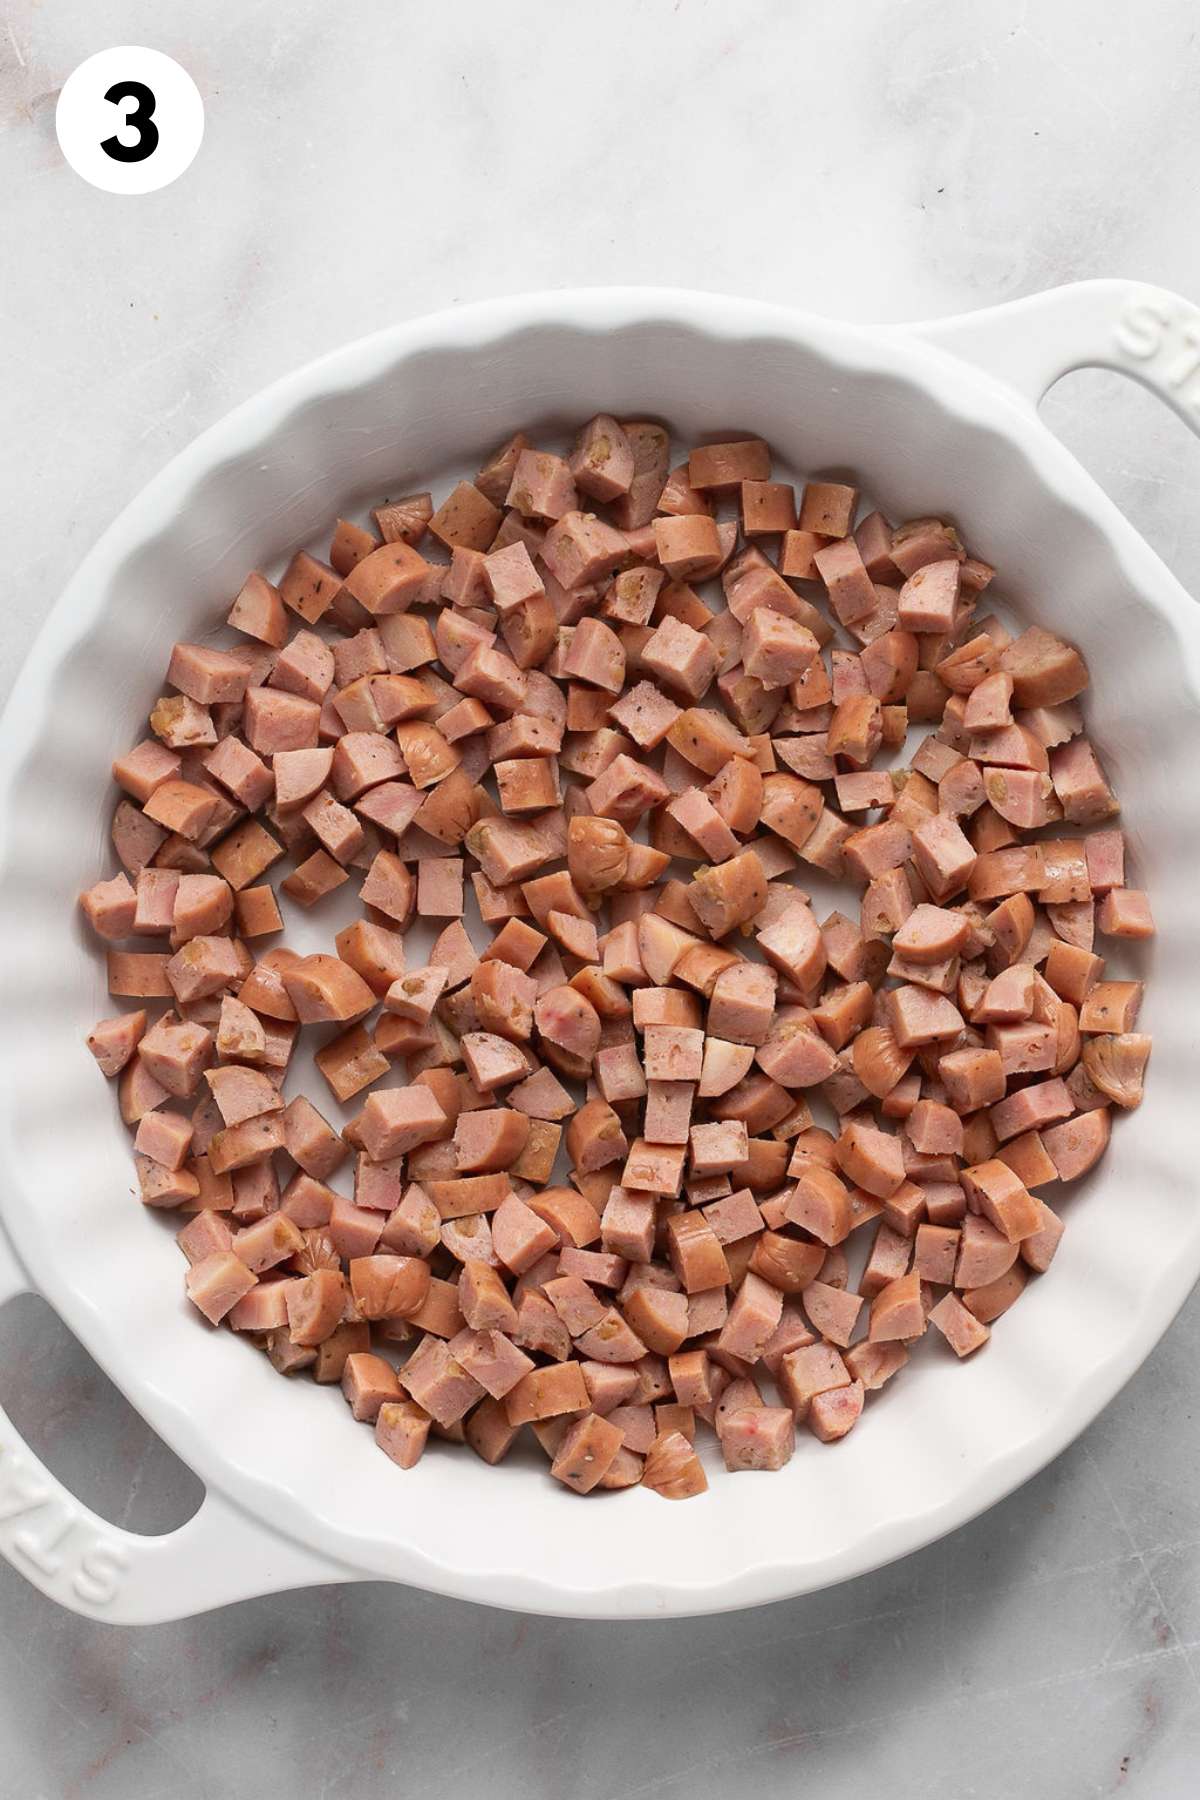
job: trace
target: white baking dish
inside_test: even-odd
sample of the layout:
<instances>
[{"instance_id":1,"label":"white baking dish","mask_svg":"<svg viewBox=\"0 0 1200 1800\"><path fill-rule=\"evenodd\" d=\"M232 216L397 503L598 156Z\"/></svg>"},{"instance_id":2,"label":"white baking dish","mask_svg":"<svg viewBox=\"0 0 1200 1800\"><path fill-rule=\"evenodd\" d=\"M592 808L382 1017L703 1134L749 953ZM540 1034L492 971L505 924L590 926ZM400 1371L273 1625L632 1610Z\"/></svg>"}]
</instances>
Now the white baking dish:
<instances>
[{"instance_id":1,"label":"white baking dish","mask_svg":"<svg viewBox=\"0 0 1200 1800\"><path fill-rule=\"evenodd\" d=\"M0 754L0 934L7 957L0 1093L0 1298L36 1286L208 1489L197 1517L170 1536L144 1540L106 1524L62 1489L0 1416L0 1548L45 1591L76 1610L127 1623L175 1617L271 1589L376 1576L516 1609L595 1617L661 1617L745 1606L830 1584L926 1544L983 1510L1050 1460L1108 1401L1160 1337L1200 1270L1191 1094L1200 1011L1194 860L1200 825L1194 753L1200 712L1200 628L1191 599L1035 415L1045 387L1070 367L1103 362L1143 379L1196 425L1188 394L1200 316L1190 304L1133 283L1086 283L968 318L912 329L857 329L756 303L688 292L615 290L518 297L409 323L343 349L276 385L199 438L125 512L84 563L38 640L3 720ZM1116 1132L1110 1157L1067 1207L1071 1224L1058 1259L969 1366L923 1355L840 1447L804 1442L782 1476L716 1479L706 1497L677 1507L641 1490L580 1503L532 1463L493 1470L445 1449L401 1475L328 1392L283 1380L228 1333L209 1333L184 1304L176 1246L132 1198L128 1143L81 1037L107 1006L100 961L74 922L75 893L105 866L109 760L143 720L173 639L209 630L246 571L325 531L337 509L466 465L519 424L565 425L598 409L665 417L682 437L734 426L764 434L795 471L858 469L890 517L947 509L1003 574L996 585L1014 611L1079 641L1093 669L1091 724L1125 805L1139 877L1152 891L1160 928L1144 1020L1157 1040L1145 1105Z\"/></svg>"}]
</instances>

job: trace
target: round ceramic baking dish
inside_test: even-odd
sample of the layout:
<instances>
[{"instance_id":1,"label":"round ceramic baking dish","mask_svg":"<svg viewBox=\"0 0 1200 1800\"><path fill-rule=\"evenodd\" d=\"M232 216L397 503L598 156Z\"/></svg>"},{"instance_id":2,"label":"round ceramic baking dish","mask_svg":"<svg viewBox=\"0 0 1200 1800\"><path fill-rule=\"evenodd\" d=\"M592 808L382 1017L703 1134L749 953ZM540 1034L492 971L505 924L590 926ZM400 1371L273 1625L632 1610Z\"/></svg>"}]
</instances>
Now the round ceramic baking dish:
<instances>
[{"instance_id":1,"label":"round ceramic baking dish","mask_svg":"<svg viewBox=\"0 0 1200 1800\"><path fill-rule=\"evenodd\" d=\"M834 1583L927 1544L985 1509L1059 1453L1117 1391L1162 1334L1200 1271L1192 1092L1200 1003L1194 859L1199 836L1200 616L1180 585L1037 418L1036 403L1056 377L1080 364L1109 364L1145 381L1195 426L1200 311L1138 283L1089 283L938 325L859 329L767 305L691 292L616 290L540 294L469 307L399 326L325 357L242 406L175 460L107 531L53 611L18 682L0 730L0 933L6 967L0 1071L0 1300L30 1287L44 1295L148 1421L205 1482L207 1498L187 1526L152 1540L110 1526L63 1489L0 1416L0 1549L46 1592L77 1610L124 1623L172 1618L269 1590L374 1576L523 1611L594 1617L663 1617L749 1606ZM935 510L958 518L975 553L998 563L1006 606L1079 642L1092 668L1091 728L1124 803L1140 882L1151 890L1159 925L1144 1020L1157 1041L1145 1104L1115 1132L1112 1153L1073 1199L1061 1255L969 1366L922 1356L849 1439L831 1450L807 1441L780 1476L714 1480L705 1497L676 1507L641 1489L581 1504L532 1461L489 1470L466 1454L435 1454L401 1475L328 1392L282 1379L229 1333L208 1332L183 1300L179 1250L132 1197L128 1141L81 1039L107 1005L101 962L75 923L75 894L107 865L108 763L143 720L173 640L211 630L249 567L273 567L296 542L320 540L338 510L466 468L519 424L561 429L599 409L667 420L681 440L733 427L767 436L790 472L860 470L875 502L897 520Z\"/></svg>"}]
</instances>

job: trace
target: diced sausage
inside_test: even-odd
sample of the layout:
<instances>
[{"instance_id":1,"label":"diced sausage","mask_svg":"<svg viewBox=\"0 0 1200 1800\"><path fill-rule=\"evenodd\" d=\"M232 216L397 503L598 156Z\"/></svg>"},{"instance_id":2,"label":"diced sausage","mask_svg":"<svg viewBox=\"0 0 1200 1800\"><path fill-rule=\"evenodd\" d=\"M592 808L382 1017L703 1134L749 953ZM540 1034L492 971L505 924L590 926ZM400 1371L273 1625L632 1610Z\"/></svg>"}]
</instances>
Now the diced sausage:
<instances>
[{"instance_id":1,"label":"diced sausage","mask_svg":"<svg viewBox=\"0 0 1200 1800\"><path fill-rule=\"evenodd\" d=\"M962 1356L1054 1257L1064 1224L1037 1191L1090 1170L1107 1145L1113 1109L1140 1103L1151 1040L1137 1031L1142 983L1108 978L1094 937L1153 936L1150 902L1128 874L1115 794L1082 725L1083 657L1051 632L972 616L994 574L941 518L855 520L859 490L845 481L774 481L768 444L748 437L699 446L673 471L663 426L596 413L561 457L515 433L436 508L431 491L374 506L374 530L338 519L327 565L300 551L276 586L255 570L231 605L236 648L176 643L145 741L111 766L123 793L110 829L122 873L80 896L115 995L172 1004L154 1024L142 1009L99 1022L87 1040L131 1129L141 1201L194 1217L180 1234L194 1304L262 1343L275 1368L335 1383L394 1463L411 1468L433 1430L498 1463L528 1422L560 1482L581 1492L644 1484L679 1498L703 1490L696 1421L716 1427L728 1469L779 1468L791 1455L797 1417L826 1443L844 1437L932 1320ZM245 948L284 925L266 870L286 856L281 893L312 908L361 870L361 919L336 933L333 954ZM340 1102L371 1089L342 1133L281 1086L301 1029L329 1023L313 1062ZM793 875L797 862L864 884L858 918L817 917ZM404 934L416 916L447 922L420 967L406 966ZM494 941L482 956L462 923L467 872ZM912 723L935 727L905 768L875 769ZM857 1292L850 1285L848 1239L878 1220ZM817 579L851 646L833 647L827 614L798 588ZM809 1088L839 1116L838 1136L813 1126ZM784 1406L764 1402L754 1364L776 1375ZM354 1199L327 1184L353 1150ZM720 576L726 610L715 614L698 586ZM371 1344L412 1347L400 1374ZM573 1185L549 1187L561 1143ZM450 557L431 564L416 547L427 533Z\"/></svg>"}]
</instances>

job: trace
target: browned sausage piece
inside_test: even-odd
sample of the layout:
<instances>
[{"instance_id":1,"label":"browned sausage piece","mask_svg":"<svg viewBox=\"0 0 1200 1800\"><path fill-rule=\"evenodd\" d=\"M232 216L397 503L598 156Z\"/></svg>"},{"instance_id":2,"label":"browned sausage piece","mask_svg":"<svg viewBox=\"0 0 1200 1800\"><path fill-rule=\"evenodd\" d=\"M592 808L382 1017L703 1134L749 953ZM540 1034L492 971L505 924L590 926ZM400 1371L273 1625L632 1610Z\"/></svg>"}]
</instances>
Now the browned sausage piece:
<instances>
[{"instance_id":1,"label":"browned sausage piece","mask_svg":"<svg viewBox=\"0 0 1200 1800\"><path fill-rule=\"evenodd\" d=\"M419 1310L429 1293L430 1273L428 1264L418 1258L386 1255L371 1255L350 1261L350 1286L359 1314L367 1320L411 1316Z\"/></svg>"},{"instance_id":2,"label":"browned sausage piece","mask_svg":"<svg viewBox=\"0 0 1200 1800\"><path fill-rule=\"evenodd\" d=\"M702 1465L691 1443L679 1431L671 1431L657 1437L646 1455L641 1484L670 1499L686 1499L705 1492L708 1484Z\"/></svg>"},{"instance_id":3,"label":"browned sausage piece","mask_svg":"<svg viewBox=\"0 0 1200 1800\"><path fill-rule=\"evenodd\" d=\"M922 903L917 905L894 935L892 948L911 962L921 964L936 964L962 951L970 932L970 920L964 913Z\"/></svg>"},{"instance_id":4,"label":"browned sausage piece","mask_svg":"<svg viewBox=\"0 0 1200 1800\"><path fill-rule=\"evenodd\" d=\"M565 985L552 988L539 996L534 1009L535 1023L540 1036L583 1061L590 1061L600 1044L601 1028L599 1017L591 1003L575 989Z\"/></svg>"},{"instance_id":5,"label":"browned sausage piece","mask_svg":"<svg viewBox=\"0 0 1200 1800\"><path fill-rule=\"evenodd\" d=\"M581 1494L589 1493L598 1485L612 1466L623 1445L623 1433L618 1426L594 1413L587 1413L569 1426L550 1469L554 1477Z\"/></svg>"},{"instance_id":6,"label":"browned sausage piece","mask_svg":"<svg viewBox=\"0 0 1200 1800\"><path fill-rule=\"evenodd\" d=\"M530 1136L530 1120L525 1114L510 1108L496 1108L461 1112L455 1126L454 1139L457 1168L465 1174L494 1172L511 1168L524 1151Z\"/></svg>"}]
</instances>

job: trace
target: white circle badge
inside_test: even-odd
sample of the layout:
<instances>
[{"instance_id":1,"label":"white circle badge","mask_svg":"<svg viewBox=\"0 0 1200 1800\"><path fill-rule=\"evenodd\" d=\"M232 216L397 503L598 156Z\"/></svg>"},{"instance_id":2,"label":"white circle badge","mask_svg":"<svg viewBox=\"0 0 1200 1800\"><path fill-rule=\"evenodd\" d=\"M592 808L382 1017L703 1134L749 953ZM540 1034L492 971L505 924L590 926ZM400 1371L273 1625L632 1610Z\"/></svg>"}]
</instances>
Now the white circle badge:
<instances>
[{"instance_id":1,"label":"white circle badge","mask_svg":"<svg viewBox=\"0 0 1200 1800\"><path fill-rule=\"evenodd\" d=\"M99 189L116 194L144 194L168 186L190 166L200 146L204 129L203 99L190 75L166 53L140 46L122 46L102 51L88 58L72 72L60 92L56 112L56 130L62 154L78 175Z\"/></svg>"}]
</instances>

